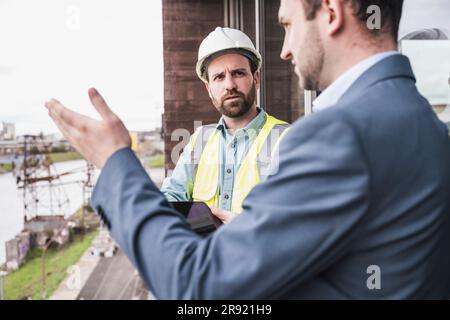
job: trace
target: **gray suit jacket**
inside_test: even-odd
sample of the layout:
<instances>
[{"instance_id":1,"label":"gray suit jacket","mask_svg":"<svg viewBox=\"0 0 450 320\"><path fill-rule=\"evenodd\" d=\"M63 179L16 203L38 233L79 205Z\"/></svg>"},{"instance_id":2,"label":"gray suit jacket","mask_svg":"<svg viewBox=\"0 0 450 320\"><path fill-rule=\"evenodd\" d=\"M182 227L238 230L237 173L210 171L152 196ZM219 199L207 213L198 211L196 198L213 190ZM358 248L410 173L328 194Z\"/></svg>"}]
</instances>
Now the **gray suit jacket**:
<instances>
[{"instance_id":1,"label":"gray suit jacket","mask_svg":"<svg viewBox=\"0 0 450 320\"><path fill-rule=\"evenodd\" d=\"M281 143L279 172L254 188L244 202L242 214L207 238L201 238L190 230L184 218L172 209L129 149L119 150L107 161L94 191L93 205L110 227L112 235L137 268L149 288L157 298L175 299L296 298L449 298L450 288L450 143L446 127L437 119L429 104L418 92L408 59L400 54L383 60L365 72L333 107L297 121Z\"/></svg>"}]
</instances>

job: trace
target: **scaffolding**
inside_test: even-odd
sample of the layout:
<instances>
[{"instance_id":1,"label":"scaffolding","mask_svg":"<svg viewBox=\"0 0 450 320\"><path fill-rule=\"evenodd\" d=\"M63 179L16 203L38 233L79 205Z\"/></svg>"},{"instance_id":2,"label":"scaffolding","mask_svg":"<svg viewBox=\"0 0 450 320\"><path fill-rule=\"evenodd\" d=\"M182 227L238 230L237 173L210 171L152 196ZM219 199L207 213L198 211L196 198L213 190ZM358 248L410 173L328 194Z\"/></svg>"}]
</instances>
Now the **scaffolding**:
<instances>
[{"instance_id":1,"label":"scaffolding","mask_svg":"<svg viewBox=\"0 0 450 320\"><path fill-rule=\"evenodd\" d=\"M57 172L56 167L49 157L51 151L54 143L46 141L42 136L32 135L24 136L21 161L16 164L14 172L16 179L16 183L23 200L23 205L24 223L40 216L61 216L66 217L71 214L69 205L70 201L64 186L70 184L80 184L82 187L83 199L83 216L90 199L93 187L94 169L92 165L86 162L85 166L62 172ZM85 179L62 182L61 177L72 175L84 172Z\"/></svg>"}]
</instances>

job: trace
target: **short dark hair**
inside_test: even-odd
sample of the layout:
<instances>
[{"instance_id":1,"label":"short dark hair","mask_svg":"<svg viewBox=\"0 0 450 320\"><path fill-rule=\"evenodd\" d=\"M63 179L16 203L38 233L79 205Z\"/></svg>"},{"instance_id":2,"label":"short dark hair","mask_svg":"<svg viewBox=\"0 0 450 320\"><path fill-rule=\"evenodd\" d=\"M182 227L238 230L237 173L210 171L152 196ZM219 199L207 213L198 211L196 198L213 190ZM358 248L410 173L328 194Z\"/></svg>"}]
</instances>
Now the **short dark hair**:
<instances>
[{"instance_id":1,"label":"short dark hair","mask_svg":"<svg viewBox=\"0 0 450 320\"><path fill-rule=\"evenodd\" d=\"M367 29L375 35L388 31L395 41L397 41L400 21L402 13L403 4L403 0L343 0L346 2L350 2L354 10L354 14L362 23L366 23L371 14L367 13L367 8L372 5L376 5L380 8L381 12L382 29L380 30L375 29L371 30ZM314 19L317 11L321 6L323 0L301 0L305 7L306 11L306 16L308 20Z\"/></svg>"},{"instance_id":2,"label":"short dark hair","mask_svg":"<svg viewBox=\"0 0 450 320\"><path fill-rule=\"evenodd\" d=\"M232 49L228 49L216 53L212 55L205 60L203 64L202 71L202 73L208 82L209 82L208 68L210 62L219 56L224 54L227 53L235 53L240 54L247 58L249 62L250 68L252 75L254 75L258 68L258 65L257 58L254 54L247 50Z\"/></svg>"}]
</instances>

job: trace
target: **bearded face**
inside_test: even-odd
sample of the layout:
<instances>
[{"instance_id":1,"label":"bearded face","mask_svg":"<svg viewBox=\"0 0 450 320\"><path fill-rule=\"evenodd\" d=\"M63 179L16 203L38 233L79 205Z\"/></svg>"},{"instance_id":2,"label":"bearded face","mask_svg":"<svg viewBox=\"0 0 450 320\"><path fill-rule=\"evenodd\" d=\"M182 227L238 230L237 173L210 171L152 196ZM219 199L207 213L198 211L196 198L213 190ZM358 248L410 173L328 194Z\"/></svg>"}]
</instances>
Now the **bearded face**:
<instances>
[{"instance_id":1,"label":"bearded face","mask_svg":"<svg viewBox=\"0 0 450 320\"><path fill-rule=\"evenodd\" d=\"M235 53L229 53L215 58L208 66L208 75L209 81L207 87L211 100L218 111L223 115L232 118L238 118L248 113L251 108L255 106L256 94L259 84L259 72L252 73L249 61L246 57Z\"/></svg>"},{"instance_id":2,"label":"bearded face","mask_svg":"<svg viewBox=\"0 0 450 320\"><path fill-rule=\"evenodd\" d=\"M254 82L250 90L247 94L236 89L233 89L229 91L224 95L218 99L212 96L212 101L214 105L221 114L231 118L237 118L247 114L255 102L256 96L256 87Z\"/></svg>"}]
</instances>

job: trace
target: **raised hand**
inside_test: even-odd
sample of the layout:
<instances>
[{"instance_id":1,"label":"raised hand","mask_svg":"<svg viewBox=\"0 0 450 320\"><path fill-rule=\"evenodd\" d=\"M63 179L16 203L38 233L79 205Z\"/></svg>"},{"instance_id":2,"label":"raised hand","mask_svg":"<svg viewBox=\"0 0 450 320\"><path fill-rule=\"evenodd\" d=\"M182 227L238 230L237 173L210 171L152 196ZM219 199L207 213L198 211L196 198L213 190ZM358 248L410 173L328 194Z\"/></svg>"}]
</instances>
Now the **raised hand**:
<instances>
[{"instance_id":1,"label":"raised hand","mask_svg":"<svg viewBox=\"0 0 450 320\"><path fill-rule=\"evenodd\" d=\"M65 107L57 99L52 99L45 104L50 116L58 127L64 136L86 159L97 167L101 169L112 154L122 148L131 146L131 140L128 131L123 123L110 109L103 98L95 88L90 88L88 92L91 102L101 117L101 121L93 119L73 111Z\"/></svg>"}]
</instances>

